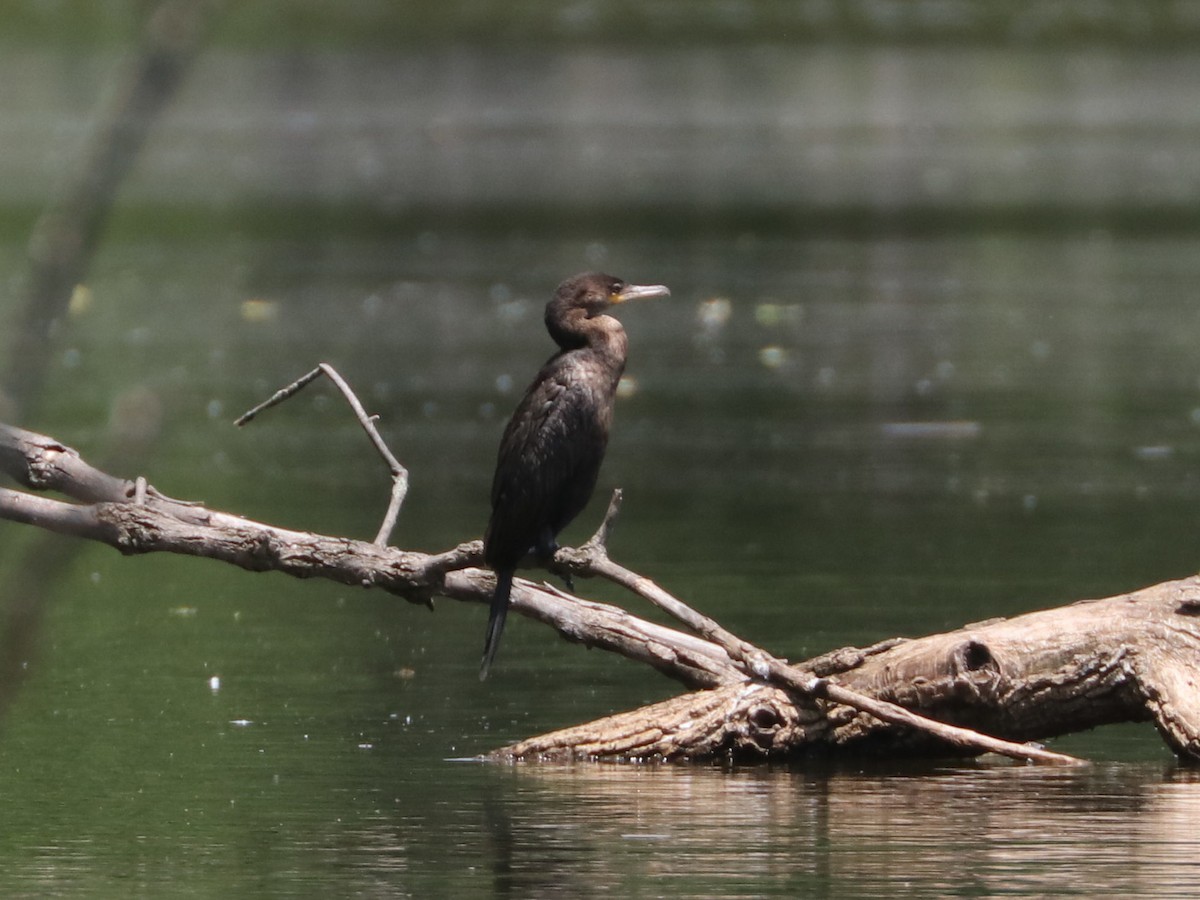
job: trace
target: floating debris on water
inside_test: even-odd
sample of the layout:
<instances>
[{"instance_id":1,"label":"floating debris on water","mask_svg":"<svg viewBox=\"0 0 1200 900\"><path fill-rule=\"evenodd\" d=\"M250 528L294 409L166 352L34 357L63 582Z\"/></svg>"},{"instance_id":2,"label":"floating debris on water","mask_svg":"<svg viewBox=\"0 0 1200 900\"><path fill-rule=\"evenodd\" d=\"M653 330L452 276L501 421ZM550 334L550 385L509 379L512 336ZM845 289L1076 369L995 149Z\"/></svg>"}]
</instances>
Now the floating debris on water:
<instances>
[{"instance_id":1,"label":"floating debris on water","mask_svg":"<svg viewBox=\"0 0 1200 900\"><path fill-rule=\"evenodd\" d=\"M1135 448L1134 454L1137 459L1145 461L1158 461L1171 458L1174 454L1174 447L1170 445L1147 445Z\"/></svg>"},{"instance_id":2,"label":"floating debris on water","mask_svg":"<svg viewBox=\"0 0 1200 900\"><path fill-rule=\"evenodd\" d=\"M787 361L787 350L777 345L770 345L761 348L758 355L759 361L763 366L769 369L774 370L781 368Z\"/></svg>"},{"instance_id":3,"label":"floating debris on water","mask_svg":"<svg viewBox=\"0 0 1200 900\"><path fill-rule=\"evenodd\" d=\"M884 423L881 428L884 435L891 438L912 439L955 440L976 439L982 434L982 425L978 421L968 420L951 420L949 421L916 421Z\"/></svg>"},{"instance_id":4,"label":"floating debris on water","mask_svg":"<svg viewBox=\"0 0 1200 900\"><path fill-rule=\"evenodd\" d=\"M89 311L93 303L93 294L91 290L87 285L81 283L76 285L72 292L68 306L68 315L72 317L76 317L84 314Z\"/></svg>"},{"instance_id":5,"label":"floating debris on water","mask_svg":"<svg viewBox=\"0 0 1200 900\"><path fill-rule=\"evenodd\" d=\"M497 315L501 322L507 325L513 325L526 319L530 311L530 305L527 300L520 299L510 300L506 299L497 306Z\"/></svg>"},{"instance_id":6,"label":"floating debris on water","mask_svg":"<svg viewBox=\"0 0 1200 900\"><path fill-rule=\"evenodd\" d=\"M718 297L700 302L697 307L697 318L701 326L708 332L714 332L723 328L728 322L732 313L732 305L729 299Z\"/></svg>"},{"instance_id":7,"label":"floating debris on water","mask_svg":"<svg viewBox=\"0 0 1200 900\"><path fill-rule=\"evenodd\" d=\"M786 323L798 323L804 318L804 307L800 304L784 304L773 302L764 302L757 305L754 312L756 322L761 326L769 328L779 326Z\"/></svg>"},{"instance_id":8,"label":"floating debris on water","mask_svg":"<svg viewBox=\"0 0 1200 900\"><path fill-rule=\"evenodd\" d=\"M243 301L240 307L240 315L243 321L254 323L263 323L275 320L279 313L279 305L277 301L260 298L251 298Z\"/></svg>"}]
</instances>

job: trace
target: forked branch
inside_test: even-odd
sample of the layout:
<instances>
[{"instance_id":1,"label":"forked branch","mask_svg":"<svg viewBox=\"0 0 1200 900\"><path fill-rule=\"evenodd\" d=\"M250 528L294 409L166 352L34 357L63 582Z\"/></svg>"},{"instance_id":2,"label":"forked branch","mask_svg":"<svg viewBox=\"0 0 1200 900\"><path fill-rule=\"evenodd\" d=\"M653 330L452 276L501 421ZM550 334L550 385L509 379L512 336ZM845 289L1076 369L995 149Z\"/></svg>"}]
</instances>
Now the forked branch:
<instances>
[{"instance_id":1,"label":"forked branch","mask_svg":"<svg viewBox=\"0 0 1200 900\"><path fill-rule=\"evenodd\" d=\"M321 362L316 368L278 391L265 401L245 413L236 420L235 425L241 427L253 420L258 414L288 399L323 374L330 379L343 395L372 444L388 466L393 483L388 507L374 542L379 547L387 546L408 489L408 472L392 453L375 426L378 416L369 415L350 386L333 367Z\"/></svg>"}]
</instances>

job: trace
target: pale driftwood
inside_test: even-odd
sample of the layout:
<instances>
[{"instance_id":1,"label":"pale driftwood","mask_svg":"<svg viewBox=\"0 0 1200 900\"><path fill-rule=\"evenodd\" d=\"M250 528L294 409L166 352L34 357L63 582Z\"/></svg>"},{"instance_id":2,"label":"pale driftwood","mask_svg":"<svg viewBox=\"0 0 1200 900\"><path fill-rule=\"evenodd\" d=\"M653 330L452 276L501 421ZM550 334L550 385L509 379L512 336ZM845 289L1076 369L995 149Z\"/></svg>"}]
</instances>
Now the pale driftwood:
<instances>
[{"instance_id":1,"label":"pale driftwood","mask_svg":"<svg viewBox=\"0 0 1200 900\"><path fill-rule=\"evenodd\" d=\"M1152 721L1175 754L1200 759L1200 577L1190 577L1127 594L964 627L956 631L893 644L837 662L836 684L939 718L1016 740L1040 740L1115 722ZM946 749L924 732L897 728L866 714L797 697L767 684L740 684L682 697L585 725L533 738L494 752L492 758L576 758L614 755L665 758L723 755L793 758L800 752L935 754ZM820 671L821 660L800 667Z\"/></svg>"},{"instance_id":2,"label":"pale driftwood","mask_svg":"<svg viewBox=\"0 0 1200 900\"><path fill-rule=\"evenodd\" d=\"M693 687L709 690L495 751L490 758L543 757L701 757L713 755L788 758L812 752L980 753L994 740L1002 752L1033 761L1068 762L1072 758L973 734L966 746L910 713L884 705L890 701L956 723L985 727L1012 740L1037 739L1117 720L1154 719L1171 747L1184 756L1200 756L1196 724L1200 716L1190 692L1199 631L1193 627L1193 609L1200 609L1200 586L1194 580L1163 585L1126 597L1072 606L914 641L891 641L863 651L845 650L792 667L724 632L716 643L646 623L612 606L584 601L522 579L514 592L513 609L551 625L567 638L636 658ZM97 473L68 448L50 438L7 427L0 430L0 467L26 486L59 490L85 503L71 503L0 488L0 517L102 541L130 554L164 551L214 557L246 568L383 588L417 603L437 595L486 603L494 581L479 567L480 545L474 541L437 555L398 550L360 541L290 531L165 498L152 488ZM603 547L609 516L597 538L579 551L565 551L555 562L565 569L623 580L628 576L585 561ZM662 589L629 572L644 597ZM695 622L710 637L720 625ZM681 618L697 615L683 606Z\"/></svg>"}]
</instances>

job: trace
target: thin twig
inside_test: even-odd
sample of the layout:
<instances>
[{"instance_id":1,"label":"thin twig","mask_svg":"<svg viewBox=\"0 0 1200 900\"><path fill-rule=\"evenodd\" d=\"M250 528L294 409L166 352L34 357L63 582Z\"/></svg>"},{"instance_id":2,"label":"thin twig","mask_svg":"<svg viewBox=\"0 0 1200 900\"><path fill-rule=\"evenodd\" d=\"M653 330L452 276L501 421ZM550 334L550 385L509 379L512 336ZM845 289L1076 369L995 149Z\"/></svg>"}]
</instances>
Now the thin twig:
<instances>
[{"instance_id":1,"label":"thin twig","mask_svg":"<svg viewBox=\"0 0 1200 900\"><path fill-rule=\"evenodd\" d=\"M604 517L595 534L579 548L562 548L556 555L555 562L567 570L584 576L598 575L619 584L667 612L694 632L723 647L735 661L742 664L746 673L765 681L769 675L768 655L753 645L740 639L713 620L688 606L650 580L613 562L608 554L607 542L619 513L623 497L621 489L615 489Z\"/></svg>"},{"instance_id":2,"label":"thin twig","mask_svg":"<svg viewBox=\"0 0 1200 900\"><path fill-rule=\"evenodd\" d=\"M882 721L909 727L930 734L955 746L1000 754L1009 758L1040 764L1057 765L1086 765L1085 761L1069 755L1047 750L1037 744L1012 742L962 727L930 719L898 705L859 693L827 679L814 676L805 678L781 661L771 658L769 680L777 685L791 689L797 689L810 696L827 699L871 715Z\"/></svg>"},{"instance_id":3,"label":"thin twig","mask_svg":"<svg viewBox=\"0 0 1200 900\"><path fill-rule=\"evenodd\" d=\"M235 426L244 426L260 413L288 399L323 374L328 377L341 392L373 445L388 466L393 482L389 504L377 535L373 542L376 546L386 547L393 531L408 488L408 472L393 455L375 426L376 416L369 415L350 386L333 367L321 362L316 368L274 394L267 400L251 409L235 420Z\"/></svg>"},{"instance_id":4,"label":"thin twig","mask_svg":"<svg viewBox=\"0 0 1200 900\"><path fill-rule=\"evenodd\" d=\"M622 488L615 488L612 493L606 512L597 530L580 549L586 552L595 547L604 548L606 553L607 544L619 514L623 498Z\"/></svg>"},{"instance_id":5,"label":"thin twig","mask_svg":"<svg viewBox=\"0 0 1200 900\"><path fill-rule=\"evenodd\" d=\"M254 407L235 420L234 424L239 427L246 425L260 413L286 400L320 376L323 372L319 366L287 386L275 392L270 398Z\"/></svg>"},{"instance_id":6,"label":"thin twig","mask_svg":"<svg viewBox=\"0 0 1200 900\"><path fill-rule=\"evenodd\" d=\"M483 564L483 541L475 540L460 544L452 549L427 556L422 577L431 582L445 573Z\"/></svg>"}]
</instances>

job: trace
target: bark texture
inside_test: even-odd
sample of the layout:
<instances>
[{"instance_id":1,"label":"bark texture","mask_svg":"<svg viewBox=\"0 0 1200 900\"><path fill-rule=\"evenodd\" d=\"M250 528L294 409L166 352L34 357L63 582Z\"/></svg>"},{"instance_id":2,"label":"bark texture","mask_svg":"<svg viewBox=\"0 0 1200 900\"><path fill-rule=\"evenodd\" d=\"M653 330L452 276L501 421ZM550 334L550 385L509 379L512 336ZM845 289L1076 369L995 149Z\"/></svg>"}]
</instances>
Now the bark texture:
<instances>
[{"instance_id":1,"label":"bark texture","mask_svg":"<svg viewBox=\"0 0 1200 900\"><path fill-rule=\"evenodd\" d=\"M1016 741L1042 740L1115 722L1153 721L1169 747L1182 757L1200 759L1200 578L1193 577L1149 587L1132 593L967 626L956 631L886 644L868 651L846 651L796 666L800 671L825 672L832 682L938 719ZM962 753L924 732L891 725L847 707L795 696L767 684L741 683L681 697L585 725L536 737L493 752L497 759L608 757L695 758L709 756L789 758L821 753L918 754Z\"/></svg>"}]
</instances>

